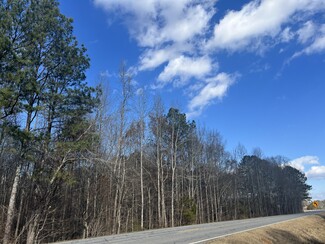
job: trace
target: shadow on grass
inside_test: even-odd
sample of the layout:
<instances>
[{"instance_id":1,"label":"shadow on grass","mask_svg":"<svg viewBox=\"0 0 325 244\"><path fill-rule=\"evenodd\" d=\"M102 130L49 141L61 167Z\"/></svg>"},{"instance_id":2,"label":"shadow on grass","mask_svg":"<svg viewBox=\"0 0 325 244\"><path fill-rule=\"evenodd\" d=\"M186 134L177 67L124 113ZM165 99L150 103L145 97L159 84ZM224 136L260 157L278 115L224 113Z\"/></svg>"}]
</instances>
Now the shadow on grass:
<instances>
[{"instance_id":1,"label":"shadow on grass","mask_svg":"<svg viewBox=\"0 0 325 244\"><path fill-rule=\"evenodd\" d=\"M273 237L272 238L272 243L290 243L294 244L303 243L320 244L324 244L324 242L322 242L314 238L310 237L311 238L305 237L299 238L296 236L287 231L283 230L278 230L278 229L276 230L268 231L269 236Z\"/></svg>"}]
</instances>

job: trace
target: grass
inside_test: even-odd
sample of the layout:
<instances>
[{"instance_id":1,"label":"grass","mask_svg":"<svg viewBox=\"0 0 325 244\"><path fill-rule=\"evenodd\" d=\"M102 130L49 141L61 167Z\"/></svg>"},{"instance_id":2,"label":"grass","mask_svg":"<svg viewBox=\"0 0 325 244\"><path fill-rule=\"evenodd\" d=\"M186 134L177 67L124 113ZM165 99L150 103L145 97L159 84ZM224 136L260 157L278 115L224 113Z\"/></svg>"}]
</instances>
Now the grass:
<instances>
[{"instance_id":1,"label":"grass","mask_svg":"<svg viewBox=\"0 0 325 244\"><path fill-rule=\"evenodd\" d=\"M277 243L290 243L294 244L301 243L313 243L318 244L325 243L325 213L321 213L323 214L314 215L300 218L293 220L288 221L263 228L258 229L242 233L236 234L226 237L217 239L208 243L213 244L225 243L230 244L240 243L247 244L258 244L262 243L266 244Z\"/></svg>"}]
</instances>

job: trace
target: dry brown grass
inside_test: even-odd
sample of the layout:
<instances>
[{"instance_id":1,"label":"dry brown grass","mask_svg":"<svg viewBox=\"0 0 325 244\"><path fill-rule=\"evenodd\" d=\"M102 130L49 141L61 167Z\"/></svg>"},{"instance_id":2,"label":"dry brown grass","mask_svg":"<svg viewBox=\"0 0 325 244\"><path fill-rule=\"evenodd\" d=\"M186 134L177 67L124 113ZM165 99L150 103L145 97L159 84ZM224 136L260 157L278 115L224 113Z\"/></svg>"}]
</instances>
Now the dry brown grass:
<instances>
[{"instance_id":1,"label":"dry brown grass","mask_svg":"<svg viewBox=\"0 0 325 244\"><path fill-rule=\"evenodd\" d=\"M293 220L254 230L242 233L236 234L226 237L217 239L213 241L209 242L210 244L225 243L237 243L256 244L265 243L263 244L280 243L290 243L294 244L301 243L317 243L315 244L325 243L325 213L305 217Z\"/></svg>"}]
</instances>

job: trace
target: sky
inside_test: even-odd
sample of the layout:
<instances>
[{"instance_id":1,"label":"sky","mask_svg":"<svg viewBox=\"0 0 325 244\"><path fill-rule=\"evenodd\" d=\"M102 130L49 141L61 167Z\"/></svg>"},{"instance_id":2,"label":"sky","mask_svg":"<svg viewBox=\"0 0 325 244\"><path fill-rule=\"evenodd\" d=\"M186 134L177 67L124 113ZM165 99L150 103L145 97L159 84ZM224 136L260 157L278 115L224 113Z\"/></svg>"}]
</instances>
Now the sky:
<instances>
[{"instance_id":1,"label":"sky","mask_svg":"<svg viewBox=\"0 0 325 244\"><path fill-rule=\"evenodd\" d=\"M91 61L91 67L87 72L87 82L92 85L103 79L108 81L111 89L117 89L117 75L120 64L124 61L132 74L135 93L144 92L151 95L159 95L167 107L176 106L190 118L212 130L218 130L225 140L227 149L231 152L240 142L249 152L257 147L261 148L264 156L282 155L290 159L290 164L305 173L312 188L311 195L313 199L325 199L325 0L232 0L140 0L59 0L62 13L73 19L74 32L79 42L85 45Z\"/></svg>"}]
</instances>

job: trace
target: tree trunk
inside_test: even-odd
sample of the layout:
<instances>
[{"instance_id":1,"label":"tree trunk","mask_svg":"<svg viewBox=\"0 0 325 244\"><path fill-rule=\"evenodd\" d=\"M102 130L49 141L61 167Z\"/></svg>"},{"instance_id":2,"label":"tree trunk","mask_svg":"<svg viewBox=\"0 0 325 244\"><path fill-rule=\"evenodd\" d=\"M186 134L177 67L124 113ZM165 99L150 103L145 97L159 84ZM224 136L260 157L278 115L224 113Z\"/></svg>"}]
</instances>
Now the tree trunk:
<instances>
[{"instance_id":1,"label":"tree trunk","mask_svg":"<svg viewBox=\"0 0 325 244\"><path fill-rule=\"evenodd\" d=\"M14 239L15 237L15 241L17 241L19 230L20 223L22 211L23 205L24 194L24 190L23 190L20 201L18 214L17 219L15 234Z\"/></svg>"},{"instance_id":2,"label":"tree trunk","mask_svg":"<svg viewBox=\"0 0 325 244\"><path fill-rule=\"evenodd\" d=\"M174 227L174 196L175 180L175 169L176 168L172 167L172 182L171 197L171 227Z\"/></svg>"},{"instance_id":3,"label":"tree trunk","mask_svg":"<svg viewBox=\"0 0 325 244\"><path fill-rule=\"evenodd\" d=\"M15 212L15 208L16 198L18 190L19 181L21 173L22 166L20 165L19 165L16 170L15 176L11 192L10 199L7 212L7 218L5 228L4 236L3 240L3 244L7 244L11 243L11 231L13 223Z\"/></svg>"},{"instance_id":4,"label":"tree trunk","mask_svg":"<svg viewBox=\"0 0 325 244\"><path fill-rule=\"evenodd\" d=\"M27 235L26 244L33 244L35 243L37 238L36 239L37 230L40 218L40 215L37 213L33 218L33 219L30 224L28 228Z\"/></svg>"},{"instance_id":5,"label":"tree trunk","mask_svg":"<svg viewBox=\"0 0 325 244\"><path fill-rule=\"evenodd\" d=\"M168 227L168 223L167 219L166 210L165 193L164 175L164 172L162 162L162 154L160 159L161 167L161 196L162 212L162 217L163 225L165 228Z\"/></svg>"},{"instance_id":6,"label":"tree trunk","mask_svg":"<svg viewBox=\"0 0 325 244\"><path fill-rule=\"evenodd\" d=\"M141 122L141 131L140 148L140 175L141 193L141 230L145 229L144 228L144 194L143 177L143 145L142 147L143 139L143 127Z\"/></svg>"},{"instance_id":7,"label":"tree trunk","mask_svg":"<svg viewBox=\"0 0 325 244\"><path fill-rule=\"evenodd\" d=\"M162 221L161 204L162 206L161 199L161 187L160 183L161 183L160 173L160 169L159 150L157 145L157 157L156 161L157 169L157 203L158 221L158 226L161 227L162 227Z\"/></svg>"}]
</instances>

